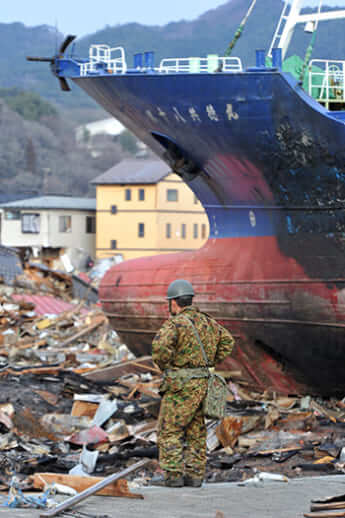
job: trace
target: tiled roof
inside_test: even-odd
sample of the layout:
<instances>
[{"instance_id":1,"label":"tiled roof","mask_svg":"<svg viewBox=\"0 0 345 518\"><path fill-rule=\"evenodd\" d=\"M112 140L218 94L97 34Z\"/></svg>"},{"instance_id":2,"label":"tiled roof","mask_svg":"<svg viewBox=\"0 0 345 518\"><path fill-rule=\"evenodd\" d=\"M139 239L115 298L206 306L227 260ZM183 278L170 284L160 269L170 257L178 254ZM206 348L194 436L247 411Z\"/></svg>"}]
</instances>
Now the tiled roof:
<instances>
[{"instance_id":1,"label":"tiled roof","mask_svg":"<svg viewBox=\"0 0 345 518\"><path fill-rule=\"evenodd\" d=\"M62 196L48 196L43 196L20 200L0 204L0 208L34 209L58 209L77 210L96 211L96 198L85 198Z\"/></svg>"},{"instance_id":2,"label":"tiled roof","mask_svg":"<svg viewBox=\"0 0 345 518\"><path fill-rule=\"evenodd\" d=\"M90 182L90 183L95 185L118 184L155 184L157 183L171 173L171 170L167 164L161 160L129 159L128 160L124 160Z\"/></svg>"}]
</instances>

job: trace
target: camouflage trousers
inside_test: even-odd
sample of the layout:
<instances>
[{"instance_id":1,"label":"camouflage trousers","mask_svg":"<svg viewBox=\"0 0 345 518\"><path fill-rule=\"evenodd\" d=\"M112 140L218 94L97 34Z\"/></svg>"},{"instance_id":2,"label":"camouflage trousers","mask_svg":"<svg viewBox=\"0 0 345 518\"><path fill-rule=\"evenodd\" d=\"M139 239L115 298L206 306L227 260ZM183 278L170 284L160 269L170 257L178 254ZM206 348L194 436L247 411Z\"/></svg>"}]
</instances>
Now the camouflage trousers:
<instances>
[{"instance_id":1,"label":"camouflage trousers","mask_svg":"<svg viewBox=\"0 0 345 518\"><path fill-rule=\"evenodd\" d=\"M192 379L177 390L168 389L164 394L161 403L158 425L158 442L160 467L165 471L169 472L169 476L177 477L185 474L195 478L204 478L206 466L206 443L207 433L205 421L202 411L201 405L207 391L207 379Z\"/></svg>"}]
</instances>

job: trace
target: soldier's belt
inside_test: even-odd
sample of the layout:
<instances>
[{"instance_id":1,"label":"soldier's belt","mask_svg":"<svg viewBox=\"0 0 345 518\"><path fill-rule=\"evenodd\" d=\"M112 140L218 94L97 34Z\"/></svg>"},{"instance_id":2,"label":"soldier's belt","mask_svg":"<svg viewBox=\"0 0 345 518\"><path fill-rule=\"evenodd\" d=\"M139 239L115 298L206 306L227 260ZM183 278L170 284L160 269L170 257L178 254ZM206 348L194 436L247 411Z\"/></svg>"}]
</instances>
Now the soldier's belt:
<instances>
[{"instance_id":1,"label":"soldier's belt","mask_svg":"<svg viewBox=\"0 0 345 518\"><path fill-rule=\"evenodd\" d=\"M164 371L164 377L168 377L172 379L180 379L186 381L196 378L208 378L210 374L208 368L207 367L203 368L184 368L176 370L168 369Z\"/></svg>"}]
</instances>

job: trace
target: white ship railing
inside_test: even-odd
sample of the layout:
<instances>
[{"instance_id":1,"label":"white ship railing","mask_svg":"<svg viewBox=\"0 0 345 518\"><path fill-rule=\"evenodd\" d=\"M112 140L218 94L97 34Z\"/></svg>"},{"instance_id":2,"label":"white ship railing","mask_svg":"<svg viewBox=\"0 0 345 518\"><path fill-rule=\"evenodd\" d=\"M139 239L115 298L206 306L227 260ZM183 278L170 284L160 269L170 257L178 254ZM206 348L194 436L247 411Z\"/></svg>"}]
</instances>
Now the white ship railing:
<instances>
[{"instance_id":1,"label":"white ship railing","mask_svg":"<svg viewBox=\"0 0 345 518\"><path fill-rule=\"evenodd\" d=\"M153 68L149 66L140 67L141 72L150 69L160 73L200 73L231 72L242 72L243 68L240 58L236 57L220 57L214 54L211 54L206 57L170 58L161 60L159 68ZM99 73L103 71L115 74L125 74L127 71L127 67L124 48L120 47L112 48L104 44L93 44L89 50L89 61L80 64L80 75L85 76L91 74Z\"/></svg>"},{"instance_id":2,"label":"white ship railing","mask_svg":"<svg viewBox=\"0 0 345 518\"><path fill-rule=\"evenodd\" d=\"M309 70L309 94L320 102L325 104L328 109L330 103L345 103L345 80L345 61L337 60L319 60L315 59L310 61Z\"/></svg>"},{"instance_id":3,"label":"white ship railing","mask_svg":"<svg viewBox=\"0 0 345 518\"><path fill-rule=\"evenodd\" d=\"M107 45L101 44L96 44L90 46L89 53L89 62L80 64L80 75L84 76L90 73L95 73L99 71L100 65L109 73L120 74L126 73L127 67L124 48L120 47L112 48Z\"/></svg>"},{"instance_id":4,"label":"white ship railing","mask_svg":"<svg viewBox=\"0 0 345 518\"><path fill-rule=\"evenodd\" d=\"M219 72L239 72L243 71L242 64L240 58L234 57L220 57L216 55L210 55L205 58L196 57L182 58L173 58L163 59L160 63L158 70L161 73L197 73L206 72L210 73Z\"/></svg>"}]
</instances>

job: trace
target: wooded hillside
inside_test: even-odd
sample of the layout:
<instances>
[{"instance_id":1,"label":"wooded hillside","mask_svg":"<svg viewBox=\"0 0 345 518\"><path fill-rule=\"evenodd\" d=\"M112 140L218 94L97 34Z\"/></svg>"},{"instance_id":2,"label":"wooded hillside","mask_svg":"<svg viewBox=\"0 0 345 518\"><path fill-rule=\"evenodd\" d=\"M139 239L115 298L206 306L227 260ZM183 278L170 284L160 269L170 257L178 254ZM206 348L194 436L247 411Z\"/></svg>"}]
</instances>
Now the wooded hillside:
<instances>
[{"instance_id":1,"label":"wooded hillside","mask_svg":"<svg viewBox=\"0 0 345 518\"><path fill-rule=\"evenodd\" d=\"M146 26L135 23L107 26L102 30L83 38L78 39L68 48L68 52L81 57L87 57L89 47L93 42L125 47L128 64L132 65L134 52L154 51L157 65L163 57L203 56L212 53L223 55L250 4L250 0L230 0L222 5L205 13L194 21L182 21L170 23L164 26ZM28 55L49 57L55 54L64 36L56 33L55 29L47 26L27 27L20 23L0 24L0 87L17 87L38 93L46 99L71 110L95 107L95 103L77 87L73 85L72 92L62 92L47 63L33 63L25 60ZM246 66L253 65L255 60L255 50L269 47L283 4L282 0L258 0L241 37L232 54L240 57ZM319 23L313 57L322 58L343 59L345 53L344 20ZM311 37L300 27L294 36L289 54L299 54L303 59ZM109 20L116 18L116 8L113 13L109 13Z\"/></svg>"},{"instance_id":2,"label":"wooded hillside","mask_svg":"<svg viewBox=\"0 0 345 518\"><path fill-rule=\"evenodd\" d=\"M94 194L94 190L88 185L90 181L130 154L128 150L133 150L125 139L115 140L109 136L99 136L91 143L86 134L83 142L77 142L73 124L57 113L55 108L35 94L8 89L0 91L0 193L16 193L31 192L35 195L44 193L67 194L78 196Z\"/></svg>"}]
</instances>

